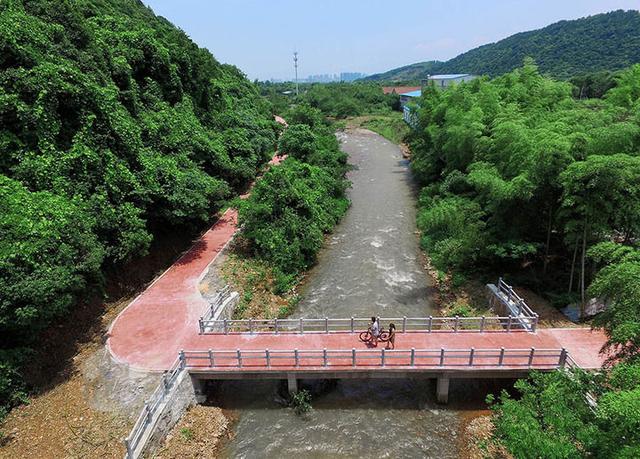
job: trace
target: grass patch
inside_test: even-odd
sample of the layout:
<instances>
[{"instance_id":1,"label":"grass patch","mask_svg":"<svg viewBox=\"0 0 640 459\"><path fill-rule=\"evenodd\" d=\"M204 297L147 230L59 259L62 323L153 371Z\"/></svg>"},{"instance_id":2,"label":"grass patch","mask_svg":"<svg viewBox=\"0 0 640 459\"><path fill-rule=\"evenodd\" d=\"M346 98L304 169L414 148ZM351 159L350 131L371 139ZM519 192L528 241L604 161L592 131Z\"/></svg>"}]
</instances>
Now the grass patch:
<instances>
[{"instance_id":1,"label":"grass patch","mask_svg":"<svg viewBox=\"0 0 640 459\"><path fill-rule=\"evenodd\" d=\"M404 121L400 112L389 112L388 114L382 115L375 115L363 117L353 121L358 122L359 127L365 128L375 132L381 135L392 142L398 144L402 143L410 131L409 127Z\"/></svg>"},{"instance_id":2,"label":"grass patch","mask_svg":"<svg viewBox=\"0 0 640 459\"><path fill-rule=\"evenodd\" d=\"M189 428L183 428L180 430L180 434L184 440L188 441L192 440L194 435L193 431Z\"/></svg>"},{"instance_id":3,"label":"grass patch","mask_svg":"<svg viewBox=\"0 0 640 459\"><path fill-rule=\"evenodd\" d=\"M264 262L247 256L235 245L222 267L222 276L225 282L233 286L240 296L240 300L234 312L233 319L264 318L283 318L290 315L300 300L298 296L290 286L289 282L284 282L276 272Z\"/></svg>"}]
</instances>

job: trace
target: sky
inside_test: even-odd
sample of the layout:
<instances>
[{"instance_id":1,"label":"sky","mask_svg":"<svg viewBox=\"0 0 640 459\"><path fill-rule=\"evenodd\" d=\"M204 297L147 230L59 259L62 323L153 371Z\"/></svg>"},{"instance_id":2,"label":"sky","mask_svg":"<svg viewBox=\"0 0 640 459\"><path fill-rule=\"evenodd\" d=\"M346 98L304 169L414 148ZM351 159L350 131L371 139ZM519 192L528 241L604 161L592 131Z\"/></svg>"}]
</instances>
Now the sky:
<instances>
[{"instance_id":1,"label":"sky","mask_svg":"<svg viewBox=\"0 0 640 459\"><path fill-rule=\"evenodd\" d=\"M618 9L638 9L640 0L421 0L207 0L142 0L158 14L163 16L186 32L199 46L206 47L219 61L236 65L251 79L293 79L293 50L299 51L299 76L348 72L378 73L409 64L430 60L446 60L475 47L500 40L515 33L540 28L563 19L573 19Z\"/></svg>"}]
</instances>

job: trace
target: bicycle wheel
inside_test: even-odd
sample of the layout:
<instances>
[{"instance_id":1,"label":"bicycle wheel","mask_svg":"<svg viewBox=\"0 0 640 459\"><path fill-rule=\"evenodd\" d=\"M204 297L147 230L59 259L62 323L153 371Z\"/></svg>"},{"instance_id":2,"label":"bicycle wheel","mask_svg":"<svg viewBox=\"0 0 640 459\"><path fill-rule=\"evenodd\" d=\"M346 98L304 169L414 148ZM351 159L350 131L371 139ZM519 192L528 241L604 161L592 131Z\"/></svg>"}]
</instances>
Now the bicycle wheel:
<instances>
[{"instance_id":1,"label":"bicycle wheel","mask_svg":"<svg viewBox=\"0 0 640 459\"><path fill-rule=\"evenodd\" d=\"M367 330L368 331L364 331L359 334L359 339L363 342L369 342L371 339L371 335L369 331Z\"/></svg>"},{"instance_id":2,"label":"bicycle wheel","mask_svg":"<svg viewBox=\"0 0 640 459\"><path fill-rule=\"evenodd\" d=\"M389 337L389 333L383 330L379 336L379 341L385 342L388 341Z\"/></svg>"}]
</instances>

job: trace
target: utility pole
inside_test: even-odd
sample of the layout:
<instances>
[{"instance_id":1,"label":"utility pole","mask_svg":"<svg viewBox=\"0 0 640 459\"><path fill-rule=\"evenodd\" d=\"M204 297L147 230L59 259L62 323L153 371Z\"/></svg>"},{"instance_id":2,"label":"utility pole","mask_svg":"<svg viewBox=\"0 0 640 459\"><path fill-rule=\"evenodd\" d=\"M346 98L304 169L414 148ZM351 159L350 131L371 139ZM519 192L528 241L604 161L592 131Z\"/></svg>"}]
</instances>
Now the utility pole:
<instances>
[{"instance_id":1,"label":"utility pole","mask_svg":"<svg viewBox=\"0 0 640 459\"><path fill-rule=\"evenodd\" d=\"M297 96L299 95L298 78L298 52L296 51L295 50L293 54L294 56L294 61L295 75L296 95Z\"/></svg>"}]
</instances>

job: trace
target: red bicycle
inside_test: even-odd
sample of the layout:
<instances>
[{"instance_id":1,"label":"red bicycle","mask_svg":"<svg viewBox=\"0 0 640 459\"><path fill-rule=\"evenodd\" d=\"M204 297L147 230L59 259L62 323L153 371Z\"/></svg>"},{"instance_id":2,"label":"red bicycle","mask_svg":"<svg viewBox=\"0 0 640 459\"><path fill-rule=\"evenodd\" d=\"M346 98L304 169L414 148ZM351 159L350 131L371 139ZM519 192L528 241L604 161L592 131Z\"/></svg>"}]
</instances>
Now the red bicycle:
<instances>
[{"instance_id":1,"label":"red bicycle","mask_svg":"<svg viewBox=\"0 0 640 459\"><path fill-rule=\"evenodd\" d=\"M364 331L359 334L359 337L360 341L367 343L371 342L373 338L373 336L370 330L369 329L365 331ZM389 338L389 332L382 329L379 336L378 337L378 341L381 342L387 342Z\"/></svg>"}]
</instances>

